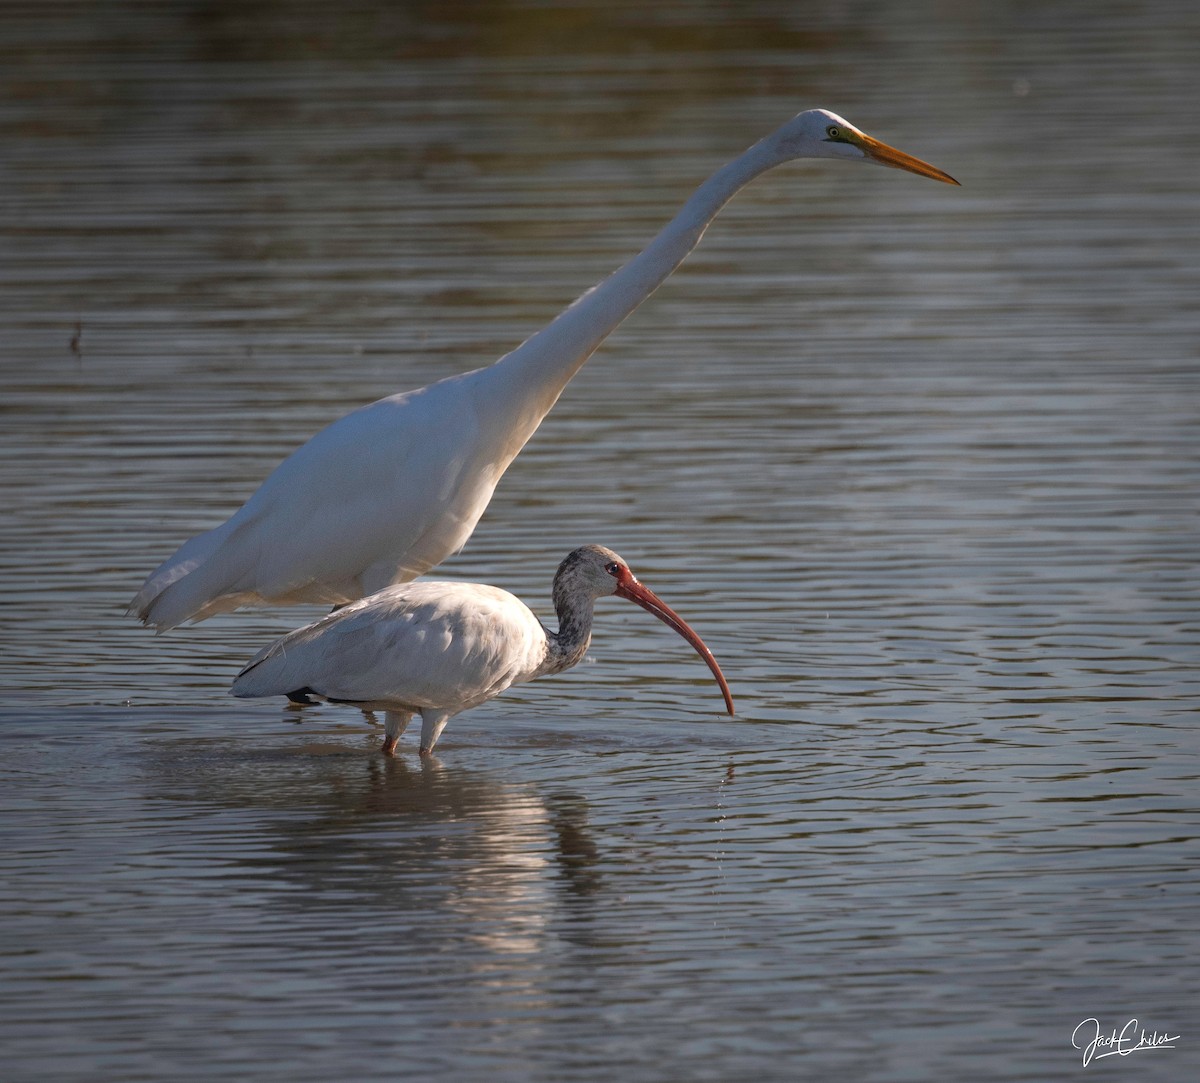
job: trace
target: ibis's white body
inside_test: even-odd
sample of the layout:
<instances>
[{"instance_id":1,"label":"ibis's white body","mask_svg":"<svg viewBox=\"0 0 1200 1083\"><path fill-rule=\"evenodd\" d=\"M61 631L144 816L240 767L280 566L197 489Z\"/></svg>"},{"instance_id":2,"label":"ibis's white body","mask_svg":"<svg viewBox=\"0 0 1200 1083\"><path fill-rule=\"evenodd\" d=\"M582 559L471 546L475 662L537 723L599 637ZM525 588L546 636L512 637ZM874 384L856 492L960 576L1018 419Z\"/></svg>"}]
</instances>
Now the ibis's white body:
<instances>
[{"instance_id":1,"label":"ibis's white body","mask_svg":"<svg viewBox=\"0 0 1200 1083\"><path fill-rule=\"evenodd\" d=\"M391 586L287 635L259 653L236 679L232 691L238 697L275 696L304 690L323 699L354 704L368 710L446 713L447 718L491 699L513 685L530 680L545 672L548 656L548 632L531 610L511 593L485 584L424 581Z\"/></svg>"},{"instance_id":2,"label":"ibis's white body","mask_svg":"<svg viewBox=\"0 0 1200 1083\"><path fill-rule=\"evenodd\" d=\"M605 338L663 282L699 242L708 224L738 190L769 168L798 157L872 160L947 180L945 174L876 142L827 110L800 113L708 179L647 248L515 350L488 367L365 406L324 429L282 463L234 516L217 528L191 539L147 578L129 610L160 630L249 604L345 603L393 583L414 579L462 547L488 504L497 482L580 367Z\"/></svg>"}]
</instances>

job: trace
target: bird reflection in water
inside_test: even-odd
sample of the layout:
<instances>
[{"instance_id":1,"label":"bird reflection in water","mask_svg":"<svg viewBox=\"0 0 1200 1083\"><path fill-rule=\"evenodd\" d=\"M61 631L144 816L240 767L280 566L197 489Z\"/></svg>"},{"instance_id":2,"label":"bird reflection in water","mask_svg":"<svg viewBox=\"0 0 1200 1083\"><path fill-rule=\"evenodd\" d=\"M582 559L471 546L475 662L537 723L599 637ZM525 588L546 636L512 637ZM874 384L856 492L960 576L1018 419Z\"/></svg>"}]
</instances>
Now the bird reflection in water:
<instances>
[{"instance_id":1,"label":"bird reflection in water","mask_svg":"<svg viewBox=\"0 0 1200 1083\"><path fill-rule=\"evenodd\" d=\"M471 942L493 956L538 951L547 926L561 921L561 908L569 903L574 917L579 900L602 891L601 852L588 826L588 802L578 794L559 792L544 798L535 785L506 783L491 773L453 767L433 756L411 759L361 756L355 747L322 734L286 751L201 740L165 742L148 765L154 797L189 806L189 822L199 822L207 808L251 818L259 833L238 833L235 851L210 854L240 886L248 874L272 885L272 905L319 913L324 927L331 912L354 922L384 921L398 933ZM434 915L441 928L425 926Z\"/></svg>"}]
</instances>

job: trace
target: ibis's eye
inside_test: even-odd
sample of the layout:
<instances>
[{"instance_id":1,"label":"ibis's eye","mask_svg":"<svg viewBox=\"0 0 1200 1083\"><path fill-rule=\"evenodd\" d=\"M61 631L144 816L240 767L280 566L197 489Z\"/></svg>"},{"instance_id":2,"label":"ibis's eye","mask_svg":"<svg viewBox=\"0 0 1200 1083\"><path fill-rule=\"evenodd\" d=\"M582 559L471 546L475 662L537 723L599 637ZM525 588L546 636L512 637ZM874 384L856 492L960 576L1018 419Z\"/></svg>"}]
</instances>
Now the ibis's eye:
<instances>
[{"instance_id":1,"label":"ibis's eye","mask_svg":"<svg viewBox=\"0 0 1200 1083\"><path fill-rule=\"evenodd\" d=\"M615 577L619 574L621 567L617 562L610 562L605 567L605 571L609 574Z\"/></svg>"},{"instance_id":2,"label":"ibis's eye","mask_svg":"<svg viewBox=\"0 0 1200 1083\"><path fill-rule=\"evenodd\" d=\"M840 129L836 126L832 125L826 128L827 137L832 140L835 140L839 138L841 134Z\"/></svg>"}]
</instances>

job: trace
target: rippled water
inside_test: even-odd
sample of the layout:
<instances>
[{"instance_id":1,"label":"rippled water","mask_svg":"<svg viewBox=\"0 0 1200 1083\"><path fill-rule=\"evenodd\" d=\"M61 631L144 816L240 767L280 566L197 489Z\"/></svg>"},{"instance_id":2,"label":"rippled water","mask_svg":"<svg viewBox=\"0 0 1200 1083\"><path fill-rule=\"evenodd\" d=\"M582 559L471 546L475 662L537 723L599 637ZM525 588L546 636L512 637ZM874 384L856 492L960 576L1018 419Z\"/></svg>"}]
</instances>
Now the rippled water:
<instances>
[{"instance_id":1,"label":"rippled water","mask_svg":"<svg viewBox=\"0 0 1200 1083\"><path fill-rule=\"evenodd\" d=\"M0 10L0 438L4 830L0 1036L12 1079L960 1079L1045 1080L1118 1069L1130 1078L1180 1080L1199 1069L1197 616L1200 138L1185 116L1200 87L1193 56L1200 20L1188 6L1063 3L906 6L863 13L839 4L360 6L337 15L298 5L9 6ZM494 359L638 249L709 172L797 109L820 103L960 177L959 191L889 171L811 164L779 169L736 198L686 265L589 362L509 473L468 548L443 571L512 588L544 612L554 564L585 540L610 544L703 632L731 679L740 717L726 720L706 669L658 623L602 605L590 662L453 720L432 763L378 757L378 737L351 712L232 701L226 687L243 660L313 609L239 613L156 638L121 615L140 579L184 538L223 519L298 442L356 404ZM1070 1036L1086 1017L1178 1034L1175 1046L1084 1066Z\"/></svg>"}]
</instances>

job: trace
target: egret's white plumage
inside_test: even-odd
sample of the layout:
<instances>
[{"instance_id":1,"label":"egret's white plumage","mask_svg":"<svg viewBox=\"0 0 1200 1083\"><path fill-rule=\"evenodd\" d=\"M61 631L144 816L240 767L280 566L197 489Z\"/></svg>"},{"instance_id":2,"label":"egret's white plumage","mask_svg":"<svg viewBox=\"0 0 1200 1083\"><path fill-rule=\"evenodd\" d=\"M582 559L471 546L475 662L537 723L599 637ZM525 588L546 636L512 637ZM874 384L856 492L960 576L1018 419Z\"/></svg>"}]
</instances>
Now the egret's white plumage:
<instances>
[{"instance_id":1,"label":"egret's white plumage","mask_svg":"<svg viewBox=\"0 0 1200 1083\"><path fill-rule=\"evenodd\" d=\"M594 603L598 598L614 594L637 603L678 631L700 653L718 680L731 715L734 709L728 687L712 654L687 623L633 576L625 562L613 551L590 544L568 554L555 575L553 594L560 628L550 633L522 601L509 592L483 584L427 581L390 586L287 635L261 651L234 680L232 694L247 698L282 695L301 700L310 697L388 712L384 750L390 753L414 713L422 715L421 751L431 751L448 719L503 692L508 687L569 668L582 658L590 642Z\"/></svg>"},{"instance_id":2,"label":"egret's white plumage","mask_svg":"<svg viewBox=\"0 0 1200 1083\"><path fill-rule=\"evenodd\" d=\"M800 113L710 177L644 251L566 309L545 328L493 365L366 405L325 428L281 463L229 521L191 539L149 576L130 606L130 612L160 630L251 604L344 603L423 574L463 546L489 502L497 482L574 375L600 343L666 279L699 242L708 224L739 189L770 168L797 158L839 158L887 165L954 184L948 174L876 141L826 109Z\"/></svg>"}]
</instances>

